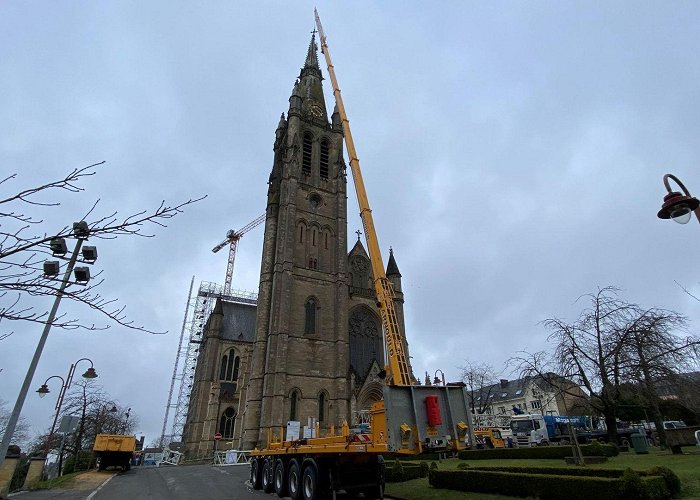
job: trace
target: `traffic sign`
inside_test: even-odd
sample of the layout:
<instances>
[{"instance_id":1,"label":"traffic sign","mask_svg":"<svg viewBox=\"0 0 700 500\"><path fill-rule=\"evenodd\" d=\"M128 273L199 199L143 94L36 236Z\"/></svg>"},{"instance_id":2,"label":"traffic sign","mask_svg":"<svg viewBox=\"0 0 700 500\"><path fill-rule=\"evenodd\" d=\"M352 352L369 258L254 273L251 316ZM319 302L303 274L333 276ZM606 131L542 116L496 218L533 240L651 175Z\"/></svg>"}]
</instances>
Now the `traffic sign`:
<instances>
[{"instance_id":1,"label":"traffic sign","mask_svg":"<svg viewBox=\"0 0 700 500\"><path fill-rule=\"evenodd\" d=\"M218 432L214 434L214 440L216 440L217 441L222 439L222 434Z\"/></svg>"}]
</instances>

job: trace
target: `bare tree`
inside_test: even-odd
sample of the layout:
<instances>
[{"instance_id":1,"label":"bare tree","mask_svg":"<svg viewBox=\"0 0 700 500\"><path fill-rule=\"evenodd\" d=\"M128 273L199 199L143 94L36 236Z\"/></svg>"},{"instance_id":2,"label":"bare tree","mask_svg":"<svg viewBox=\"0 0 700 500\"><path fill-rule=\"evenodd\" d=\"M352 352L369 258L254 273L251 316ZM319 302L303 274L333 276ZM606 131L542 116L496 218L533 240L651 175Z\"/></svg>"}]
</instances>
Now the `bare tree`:
<instances>
[{"instance_id":1,"label":"bare tree","mask_svg":"<svg viewBox=\"0 0 700 500\"><path fill-rule=\"evenodd\" d=\"M660 399L658 389L659 383L676 379L682 374L696 369L700 358L700 339L694 336L678 336L675 332L687 332L687 319L674 312L661 309L650 309L645 311L629 339L629 348L624 351L628 358L625 363L629 366L629 378L642 388L641 394L651 412L661 446L666 447L666 435L663 425L663 417L659 405Z\"/></svg>"},{"instance_id":2,"label":"bare tree","mask_svg":"<svg viewBox=\"0 0 700 500\"><path fill-rule=\"evenodd\" d=\"M647 402L658 401L658 396L654 392L654 386L658 381L657 375L665 371L676 371L684 365L674 360L676 353L680 354L695 344L696 340L682 341L671 331L685 326L687 320L676 312L657 309L644 309L637 305L626 302L618 297L618 288L606 287L584 297L589 299L591 305L584 310L576 321L570 323L558 318L547 319L543 323L552 332L547 339L554 345L554 352L522 353L510 360L520 367L522 373L539 376L569 396L576 396L573 386L566 387L562 380L574 380L589 397L589 406L604 417L610 442L617 442L617 416L626 396L625 385L631 383L641 383L647 393ZM646 337L655 338L647 342ZM655 362L652 370L651 359ZM649 376L645 378L645 370Z\"/></svg>"},{"instance_id":3,"label":"bare tree","mask_svg":"<svg viewBox=\"0 0 700 500\"><path fill-rule=\"evenodd\" d=\"M52 255L48 245L55 238L72 237L72 226L65 226L56 230L44 230L45 224L39 213L43 210L51 210L60 205L59 199L63 193L81 193L85 189L79 185L88 177L93 176L104 162L72 170L65 177L34 187L20 189L12 194L0 195L0 322L26 321L44 324L49 312L38 309L28 299L32 297L58 295L60 281L44 278L42 264L47 255ZM102 216L95 214L100 200L95 201L82 217L77 219L87 221L90 238L111 239L121 236L153 237L155 235L144 230L148 226L166 227L165 221L183 212L183 208L205 198L201 197L170 206L163 201L154 211L145 210L121 217L116 211ZM103 297L97 290L103 280L94 278L89 286L68 288L62 293L63 297L99 312L107 318L107 325L86 324L77 318L60 315L53 321L52 326L67 329L81 328L90 330L107 329L111 321L128 328L153 333L143 326L136 324L125 315L125 306L118 304L116 300ZM17 181L17 173L0 180L0 189L7 189L13 181ZM0 340L13 333L9 330L0 331Z\"/></svg>"},{"instance_id":4,"label":"bare tree","mask_svg":"<svg viewBox=\"0 0 700 500\"><path fill-rule=\"evenodd\" d=\"M490 406L490 397L498 381L498 377L494 368L490 365L486 363L478 363L467 360L464 366L460 367L461 373L461 378L465 385L470 406L475 414L484 414Z\"/></svg>"},{"instance_id":5,"label":"bare tree","mask_svg":"<svg viewBox=\"0 0 700 500\"><path fill-rule=\"evenodd\" d=\"M24 417L21 416L15 428L15 431L13 435L14 443L20 445L20 447L24 446L28 440L29 435L29 425ZM10 416L10 412L7 407L7 401L0 399L0 437L4 436Z\"/></svg>"}]
</instances>

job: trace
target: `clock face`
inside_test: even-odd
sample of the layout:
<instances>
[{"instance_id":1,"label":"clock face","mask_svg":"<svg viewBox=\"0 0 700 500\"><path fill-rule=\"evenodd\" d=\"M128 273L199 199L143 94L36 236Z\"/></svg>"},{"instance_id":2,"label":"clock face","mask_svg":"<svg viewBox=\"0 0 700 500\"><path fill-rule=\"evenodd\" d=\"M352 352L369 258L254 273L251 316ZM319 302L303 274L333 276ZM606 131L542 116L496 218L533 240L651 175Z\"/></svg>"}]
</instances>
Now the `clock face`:
<instances>
[{"instance_id":1,"label":"clock face","mask_svg":"<svg viewBox=\"0 0 700 500\"><path fill-rule=\"evenodd\" d=\"M316 105L312 105L311 110L312 115L319 118L323 116L323 110L321 106L314 104Z\"/></svg>"}]
</instances>

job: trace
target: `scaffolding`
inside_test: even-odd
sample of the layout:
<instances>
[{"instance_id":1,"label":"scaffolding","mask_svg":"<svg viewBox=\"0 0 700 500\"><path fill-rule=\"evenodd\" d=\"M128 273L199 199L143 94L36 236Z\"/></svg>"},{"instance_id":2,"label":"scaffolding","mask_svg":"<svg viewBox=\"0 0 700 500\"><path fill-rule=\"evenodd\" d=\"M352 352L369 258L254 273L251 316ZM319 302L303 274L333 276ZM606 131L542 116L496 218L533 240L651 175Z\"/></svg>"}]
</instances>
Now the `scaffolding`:
<instances>
[{"instance_id":1,"label":"scaffolding","mask_svg":"<svg viewBox=\"0 0 700 500\"><path fill-rule=\"evenodd\" d=\"M224 285L202 281L196 294L192 294L194 276L190 288L171 384L160 442L162 447L170 442L182 441L183 431L186 422L192 390L199 351L199 347L202 342L205 326L212 311L217 298L230 302L257 305L257 293L236 290L225 293ZM171 407L175 409L170 436L166 436L165 432ZM179 386L177 401L173 403L174 389L178 382ZM181 364L183 369L178 375L178 368Z\"/></svg>"}]
</instances>

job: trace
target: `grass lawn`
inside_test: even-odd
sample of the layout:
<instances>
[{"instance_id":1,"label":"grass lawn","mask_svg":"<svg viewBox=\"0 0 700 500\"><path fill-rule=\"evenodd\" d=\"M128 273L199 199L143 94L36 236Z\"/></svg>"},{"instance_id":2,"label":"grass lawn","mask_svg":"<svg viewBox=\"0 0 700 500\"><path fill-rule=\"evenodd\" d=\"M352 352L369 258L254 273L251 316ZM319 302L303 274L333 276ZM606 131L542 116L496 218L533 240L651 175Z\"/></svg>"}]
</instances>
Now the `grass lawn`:
<instances>
[{"instance_id":1,"label":"grass lawn","mask_svg":"<svg viewBox=\"0 0 700 500\"><path fill-rule=\"evenodd\" d=\"M649 454L637 454L632 451L622 453L616 457L612 457L604 464L586 465L590 468L647 470L655 466L665 466L674 471L680 479L682 484L682 498L700 498L700 448L694 447L683 447L684 455L674 455L669 451L661 451L657 448L651 448ZM490 495L439 489L429 486L427 477L401 483L386 483L386 495L409 500L429 500L433 499L448 500L468 498L478 500L514 498L498 495ZM517 459L501 460L496 459L463 461L458 459L448 459L437 462L439 470L452 470L457 469L457 465L465 462L475 466L538 466L575 467L566 465L562 459L537 459L521 460ZM388 460L387 467L391 466L392 461Z\"/></svg>"}]
</instances>

